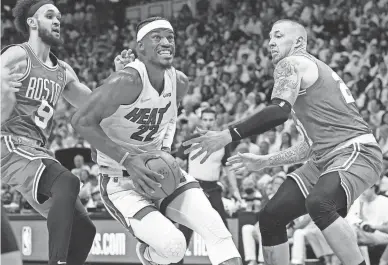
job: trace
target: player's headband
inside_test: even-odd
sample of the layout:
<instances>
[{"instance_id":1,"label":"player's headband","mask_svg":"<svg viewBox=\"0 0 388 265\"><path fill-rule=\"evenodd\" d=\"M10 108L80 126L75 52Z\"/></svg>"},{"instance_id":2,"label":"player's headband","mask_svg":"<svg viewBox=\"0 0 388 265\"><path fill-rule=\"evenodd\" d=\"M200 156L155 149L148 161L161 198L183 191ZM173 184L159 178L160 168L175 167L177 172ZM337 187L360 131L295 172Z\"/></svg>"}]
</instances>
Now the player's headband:
<instances>
[{"instance_id":1,"label":"player's headband","mask_svg":"<svg viewBox=\"0 0 388 265\"><path fill-rule=\"evenodd\" d=\"M137 42L141 41L145 35L152 31L153 30L161 28L164 28L169 29L173 31L172 25L168 21L164 20L156 20L147 24L138 31L137 36Z\"/></svg>"},{"instance_id":2,"label":"player's headband","mask_svg":"<svg viewBox=\"0 0 388 265\"><path fill-rule=\"evenodd\" d=\"M35 4L30 7L27 13L27 18L34 16L37 10L42 6L48 4L53 4L54 6L54 2L50 0L42 0Z\"/></svg>"}]
</instances>

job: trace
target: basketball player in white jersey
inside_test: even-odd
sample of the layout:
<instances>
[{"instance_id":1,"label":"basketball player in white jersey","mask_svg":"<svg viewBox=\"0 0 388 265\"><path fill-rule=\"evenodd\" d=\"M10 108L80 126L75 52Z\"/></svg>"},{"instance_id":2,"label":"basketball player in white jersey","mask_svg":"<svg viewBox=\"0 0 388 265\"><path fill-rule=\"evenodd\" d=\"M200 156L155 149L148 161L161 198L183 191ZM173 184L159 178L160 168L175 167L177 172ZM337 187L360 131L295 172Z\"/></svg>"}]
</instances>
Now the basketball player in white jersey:
<instances>
[{"instance_id":1,"label":"basketball player in white jersey","mask_svg":"<svg viewBox=\"0 0 388 265\"><path fill-rule=\"evenodd\" d=\"M105 84L93 91L89 101L73 116L72 124L79 133L98 150L97 162L100 166L100 182L101 194L108 211L141 242L137 246L137 253L142 264L167 264L179 262L186 252L186 241L182 232L177 229L170 220L177 222L195 231L205 240L208 254L212 264L242 264L240 256L227 229L219 215L212 207L196 181L184 172L181 183L174 193L163 200L153 201L147 195L161 185L150 178L162 179L160 175L146 168L143 158L136 155L153 150L170 150L175 131L178 103L188 90L188 79L182 72L175 70L172 66L173 57L175 53L174 32L170 23L165 19L157 17L144 20L137 26L137 50L140 59L128 64L125 68L109 77Z\"/></svg>"}]
</instances>

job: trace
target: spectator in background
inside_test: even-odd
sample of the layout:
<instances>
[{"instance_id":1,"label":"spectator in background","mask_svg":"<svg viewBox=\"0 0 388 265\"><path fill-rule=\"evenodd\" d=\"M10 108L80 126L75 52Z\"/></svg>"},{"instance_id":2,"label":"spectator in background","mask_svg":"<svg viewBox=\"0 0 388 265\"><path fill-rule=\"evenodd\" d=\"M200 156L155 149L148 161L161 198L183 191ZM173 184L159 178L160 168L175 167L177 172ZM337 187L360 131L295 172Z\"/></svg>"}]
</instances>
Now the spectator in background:
<instances>
[{"instance_id":1,"label":"spectator in background","mask_svg":"<svg viewBox=\"0 0 388 265\"><path fill-rule=\"evenodd\" d=\"M373 245L388 245L388 233L382 232L375 228L384 227L388 222L388 197L378 195L379 189L379 185L374 185L363 193L355 202L349 211L347 218L348 221L352 226L357 237L357 239L360 244Z\"/></svg>"},{"instance_id":2,"label":"spectator in background","mask_svg":"<svg viewBox=\"0 0 388 265\"><path fill-rule=\"evenodd\" d=\"M217 183L224 172L225 172L228 177L230 185L232 185L233 195L240 200L240 196L235 176L228 171L225 164L230 155L229 149L225 148L211 155L205 163L201 164L200 162L201 158L191 161L192 153L185 155L184 153L185 147L182 145L177 153L177 161L181 164L185 161L187 161L188 167L188 174L189 174L199 181L200 186L208 196L210 202L220 215L226 225L226 215L221 197L221 188ZM209 108L203 110L201 113L201 126L203 130L212 130L216 129L216 112ZM188 139L198 136L198 134L193 134Z\"/></svg>"},{"instance_id":3,"label":"spectator in background","mask_svg":"<svg viewBox=\"0 0 388 265\"><path fill-rule=\"evenodd\" d=\"M306 256L306 243L308 242L312 248L315 255L326 265L333 265L333 257L334 253L328 244L322 233L319 229L313 222L309 215L305 215L300 217L294 222L292 226L293 232L292 238L293 244L291 252L291 264L294 265L304 264Z\"/></svg>"},{"instance_id":4,"label":"spectator in background","mask_svg":"<svg viewBox=\"0 0 388 265\"><path fill-rule=\"evenodd\" d=\"M381 115L381 123L379 127L376 131L376 138L382 150L382 152L385 156L386 155L388 154L388 111L385 111L383 115Z\"/></svg>"},{"instance_id":5,"label":"spectator in background","mask_svg":"<svg viewBox=\"0 0 388 265\"><path fill-rule=\"evenodd\" d=\"M81 177L82 172L86 170L88 172L90 172L90 167L84 163L84 157L81 155L76 155L73 160L74 162L75 168L71 170L71 173L77 176L82 180Z\"/></svg>"}]
</instances>

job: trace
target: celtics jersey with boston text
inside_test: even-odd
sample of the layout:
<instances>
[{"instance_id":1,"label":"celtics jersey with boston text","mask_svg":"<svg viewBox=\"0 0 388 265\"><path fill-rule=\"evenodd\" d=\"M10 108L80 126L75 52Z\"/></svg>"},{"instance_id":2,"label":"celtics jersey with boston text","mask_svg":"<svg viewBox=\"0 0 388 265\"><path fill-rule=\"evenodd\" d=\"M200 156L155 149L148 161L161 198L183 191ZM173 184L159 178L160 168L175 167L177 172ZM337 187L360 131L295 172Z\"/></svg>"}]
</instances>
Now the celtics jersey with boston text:
<instances>
[{"instance_id":1,"label":"celtics jersey with boston text","mask_svg":"<svg viewBox=\"0 0 388 265\"><path fill-rule=\"evenodd\" d=\"M298 97L293 107L292 115L298 129L310 143L314 160L318 162L320 159L334 149L338 145L358 136L371 133L371 130L360 114L350 90L336 73L327 65L321 61L311 56L304 56L315 62L318 68L319 77L315 83L309 88L300 90Z\"/></svg>"},{"instance_id":2,"label":"celtics jersey with boston text","mask_svg":"<svg viewBox=\"0 0 388 265\"><path fill-rule=\"evenodd\" d=\"M110 139L124 148L128 147L128 152L132 146L144 151L160 150L169 125L170 121L176 121L177 115L176 84L176 70L172 67L166 70L164 76L164 90L159 94L151 84L148 75L146 67L140 60L136 59L135 61L126 65L137 70L141 78L143 86L142 92L134 103L129 105L121 105L114 114L104 119L100 124L103 130ZM99 151L98 152L97 161L99 165L115 168L124 168L111 158ZM128 87L129 91L132 88Z\"/></svg>"},{"instance_id":3,"label":"celtics jersey with boston text","mask_svg":"<svg viewBox=\"0 0 388 265\"><path fill-rule=\"evenodd\" d=\"M53 119L55 106L66 84L66 69L64 63L57 59L51 52L49 55L55 66L53 67L46 66L36 55L28 43L23 43L17 46L23 47L27 54L27 69L21 80L22 85L19 91L15 93L16 99L16 103L9 118L3 122L1 129L2 133L8 133L29 138L35 140L39 141L45 146L53 128ZM1 52L2 53L9 48L16 45L12 45L3 49Z\"/></svg>"}]
</instances>

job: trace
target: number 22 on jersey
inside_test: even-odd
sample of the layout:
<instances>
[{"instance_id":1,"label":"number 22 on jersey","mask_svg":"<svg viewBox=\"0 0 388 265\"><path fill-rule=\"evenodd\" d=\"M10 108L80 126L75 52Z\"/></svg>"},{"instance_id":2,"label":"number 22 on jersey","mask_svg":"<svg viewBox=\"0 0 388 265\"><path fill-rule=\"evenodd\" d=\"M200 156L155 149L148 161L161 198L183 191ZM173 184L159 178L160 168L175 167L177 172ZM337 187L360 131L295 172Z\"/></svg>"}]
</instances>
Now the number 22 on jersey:
<instances>
[{"instance_id":1,"label":"number 22 on jersey","mask_svg":"<svg viewBox=\"0 0 388 265\"><path fill-rule=\"evenodd\" d=\"M42 102L41 104L35 113L34 121L37 126L45 130L50 120L53 116L54 112L54 110L46 100L42 100Z\"/></svg>"},{"instance_id":2,"label":"number 22 on jersey","mask_svg":"<svg viewBox=\"0 0 388 265\"><path fill-rule=\"evenodd\" d=\"M343 96L345 101L347 104L354 103L355 101L352 95L350 90L343 81L338 75L338 74L333 71L332 74L333 79L338 83L339 87L340 90Z\"/></svg>"}]
</instances>

